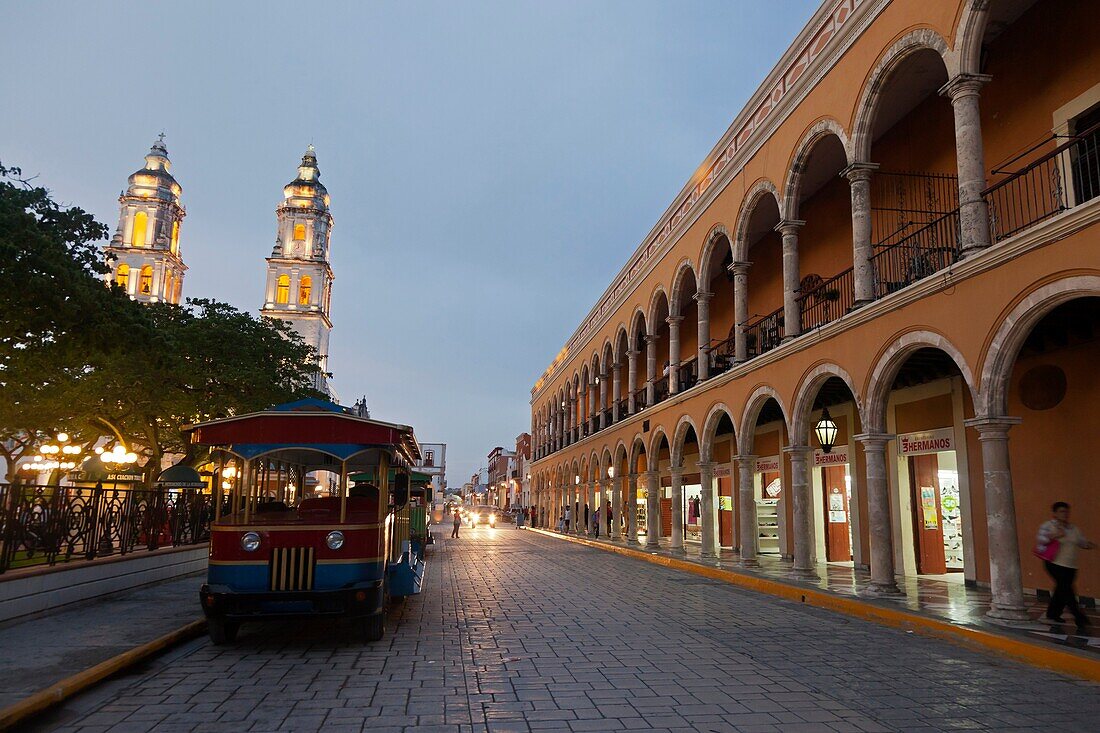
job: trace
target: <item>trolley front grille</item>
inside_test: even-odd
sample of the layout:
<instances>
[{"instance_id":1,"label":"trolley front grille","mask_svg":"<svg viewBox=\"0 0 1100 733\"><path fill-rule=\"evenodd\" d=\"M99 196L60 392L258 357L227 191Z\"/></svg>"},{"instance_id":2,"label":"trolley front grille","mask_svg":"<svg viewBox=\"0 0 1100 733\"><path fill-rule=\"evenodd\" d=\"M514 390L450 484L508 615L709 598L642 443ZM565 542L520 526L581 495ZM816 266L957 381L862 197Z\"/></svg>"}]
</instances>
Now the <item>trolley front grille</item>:
<instances>
[{"instance_id":1,"label":"trolley front grille","mask_svg":"<svg viewBox=\"0 0 1100 733\"><path fill-rule=\"evenodd\" d=\"M314 549L307 547L298 547L294 548L274 548L269 566L270 590L275 591L297 591L313 589L315 561Z\"/></svg>"}]
</instances>

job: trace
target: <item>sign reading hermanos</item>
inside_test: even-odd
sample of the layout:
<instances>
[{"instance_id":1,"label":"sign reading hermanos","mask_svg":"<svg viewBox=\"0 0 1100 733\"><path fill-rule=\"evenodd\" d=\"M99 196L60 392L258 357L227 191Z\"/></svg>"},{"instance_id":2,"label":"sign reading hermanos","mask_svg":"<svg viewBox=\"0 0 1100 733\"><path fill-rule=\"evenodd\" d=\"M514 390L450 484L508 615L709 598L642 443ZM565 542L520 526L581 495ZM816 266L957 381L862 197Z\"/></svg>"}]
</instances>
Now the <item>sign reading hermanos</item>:
<instances>
[{"instance_id":1,"label":"sign reading hermanos","mask_svg":"<svg viewBox=\"0 0 1100 733\"><path fill-rule=\"evenodd\" d=\"M954 429L949 428L935 430L909 433L898 435L897 442L899 455L905 456L927 454L955 450Z\"/></svg>"}]
</instances>

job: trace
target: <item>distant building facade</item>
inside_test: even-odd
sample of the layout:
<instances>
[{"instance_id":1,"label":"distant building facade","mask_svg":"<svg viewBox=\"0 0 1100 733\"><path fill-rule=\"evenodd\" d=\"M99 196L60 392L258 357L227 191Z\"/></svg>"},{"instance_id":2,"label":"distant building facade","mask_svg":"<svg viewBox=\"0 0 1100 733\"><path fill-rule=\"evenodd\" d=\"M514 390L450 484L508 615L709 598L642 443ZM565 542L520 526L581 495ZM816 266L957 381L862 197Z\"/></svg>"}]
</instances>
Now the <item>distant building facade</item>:
<instances>
[{"instance_id":1,"label":"distant building facade","mask_svg":"<svg viewBox=\"0 0 1100 733\"><path fill-rule=\"evenodd\" d=\"M420 443L422 458L421 462L415 465L415 471L432 476L432 506L441 508L444 500L444 494L446 487L446 451L447 447L445 443Z\"/></svg>"}]
</instances>

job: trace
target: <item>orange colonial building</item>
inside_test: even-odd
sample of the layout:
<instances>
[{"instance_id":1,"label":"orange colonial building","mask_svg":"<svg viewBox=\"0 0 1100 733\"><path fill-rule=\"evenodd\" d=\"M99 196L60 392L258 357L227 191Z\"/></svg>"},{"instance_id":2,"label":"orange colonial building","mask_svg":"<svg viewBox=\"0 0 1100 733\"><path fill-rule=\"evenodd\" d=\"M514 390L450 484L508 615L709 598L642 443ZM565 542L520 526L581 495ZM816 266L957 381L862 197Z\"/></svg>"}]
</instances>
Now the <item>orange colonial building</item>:
<instances>
[{"instance_id":1,"label":"orange colonial building","mask_svg":"<svg viewBox=\"0 0 1100 733\"><path fill-rule=\"evenodd\" d=\"M1051 585L1030 550L1053 501L1069 501L1086 536L1100 537L1094 497L1100 463L1100 382L1093 371L1100 360L1100 16L1090 4L1065 0L829 0L821 6L645 240L640 244L532 390L533 488L544 524L552 525L566 503L599 507L600 535L680 548L697 541L704 555L736 553L749 567L768 554L791 562L796 575L816 572L817 562L846 563L869 570L872 590L895 593L897 576L934 575L992 589L992 616L1023 618L1025 594ZM1079 589L1086 597L1100 595L1100 558L1083 554ZM836 425L828 453L814 428Z\"/></svg>"}]
</instances>

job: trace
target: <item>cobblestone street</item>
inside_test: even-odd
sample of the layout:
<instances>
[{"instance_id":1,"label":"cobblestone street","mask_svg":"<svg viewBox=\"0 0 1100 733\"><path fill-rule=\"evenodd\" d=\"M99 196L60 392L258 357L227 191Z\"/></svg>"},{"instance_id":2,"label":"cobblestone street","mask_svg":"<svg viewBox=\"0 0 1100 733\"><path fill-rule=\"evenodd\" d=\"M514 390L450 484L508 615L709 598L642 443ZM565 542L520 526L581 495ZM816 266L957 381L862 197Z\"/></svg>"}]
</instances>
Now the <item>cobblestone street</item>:
<instances>
[{"instance_id":1,"label":"cobblestone street","mask_svg":"<svg viewBox=\"0 0 1100 733\"><path fill-rule=\"evenodd\" d=\"M1100 691L1093 685L973 652L945 643L760 595L720 583L520 530L465 530L460 540L441 539L430 556L426 591L392 612L384 641L364 646L347 626L291 624L245 626L236 645L216 649L204 640L171 662L115 688L93 712L54 729L68 731L347 731L447 733L555 730L772 731L1094 730L1100 711Z\"/></svg>"}]
</instances>

